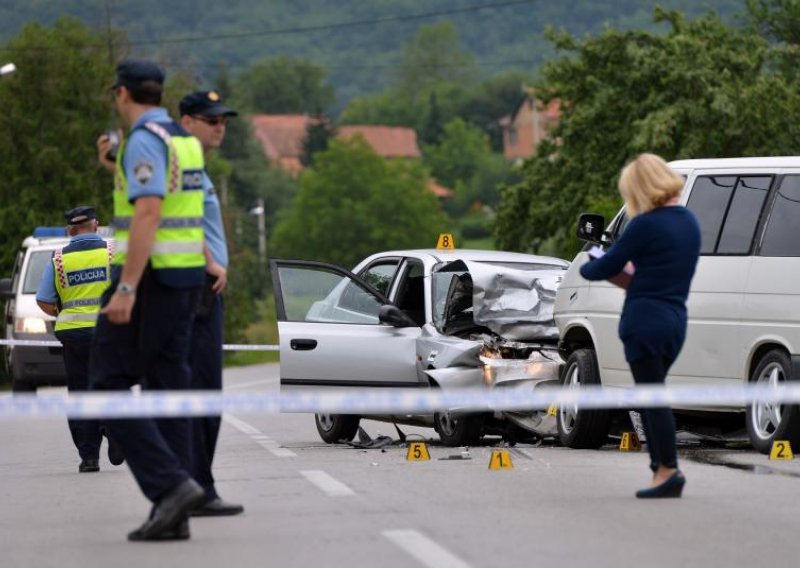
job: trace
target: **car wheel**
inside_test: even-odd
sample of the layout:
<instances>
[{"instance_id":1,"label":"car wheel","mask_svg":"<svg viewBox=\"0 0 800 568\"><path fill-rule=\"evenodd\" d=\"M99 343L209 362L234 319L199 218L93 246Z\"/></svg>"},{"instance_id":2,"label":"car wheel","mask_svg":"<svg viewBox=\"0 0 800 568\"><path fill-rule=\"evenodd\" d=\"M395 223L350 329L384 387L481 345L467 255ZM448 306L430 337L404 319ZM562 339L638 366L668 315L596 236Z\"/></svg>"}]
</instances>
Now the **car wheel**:
<instances>
[{"instance_id":1,"label":"car wheel","mask_svg":"<svg viewBox=\"0 0 800 568\"><path fill-rule=\"evenodd\" d=\"M434 425L442 443L448 446L470 446L476 444L482 437L485 418L484 414L454 414L447 411L434 414Z\"/></svg>"},{"instance_id":2,"label":"car wheel","mask_svg":"<svg viewBox=\"0 0 800 568\"><path fill-rule=\"evenodd\" d=\"M336 443L341 441L350 442L355 436L359 428L360 417L356 415L330 414L315 414L315 420L317 429L320 436L326 443Z\"/></svg>"},{"instance_id":3,"label":"car wheel","mask_svg":"<svg viewBox=\"0 0 800 568\"><path fill-rule=\"evenodd\" d=\"M611 421L611 412L603 409L580 409L576 404L558 407L557 431L560 443L568 447L578 449L597 449L605 443L608 437ZM595 353L593 349L578 349L569 356L565 365L565 370L561 378L562 388L579 388L583 385L601 385Z\"/></svg>"},{"instance_id":4,"label":"car wheel","mask_svg":"<svg viewBox=\"0 0 800 568\"><path fill-rule=\"evenodd\" d=\"M794 449L800 447L800 407L793 405L777 404L760 402L746 406L746 421L748 434L752 444L757 451L765 454L769 454L774 440L788 440ZM760 360L758 365L750 378L750 383L778 387L787 381L793 380L791 373L791 364L789 356L785 352L776 349L769 352Z\"/></svg>"}]
</instances>

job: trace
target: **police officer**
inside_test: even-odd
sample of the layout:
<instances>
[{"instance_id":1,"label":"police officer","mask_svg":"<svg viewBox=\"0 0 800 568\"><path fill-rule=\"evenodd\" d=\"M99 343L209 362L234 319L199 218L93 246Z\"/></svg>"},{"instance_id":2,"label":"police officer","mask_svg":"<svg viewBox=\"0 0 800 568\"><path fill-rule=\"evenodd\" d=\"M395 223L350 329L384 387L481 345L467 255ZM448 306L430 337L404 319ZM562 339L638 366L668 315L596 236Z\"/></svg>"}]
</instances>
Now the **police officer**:
<instances>
[{"instance_id":1,"label":"police officer","mask_svg":"<svg viewBox=\"0 0 800 568\"><path fill-rule=\"evenodd\" d=\"M227 280L228 253L219 200L212 182L204 170L203 174L204 208L203 224L205 239L206 271L206 281L192 330L190 362L192 369L192 388L203 390L222 390L222 351L224 314L222 294ZM243 505L223 501L217 493L211 469L220 427L220 416L208 416L195 419L193 423L193 476L206 490L206 502L193 512L191 516L216 516L235 515L243 512ZM236 112L223 104L220 95L214 91L201 91L187 95L180 102L181 125L200 141L206 154L220 147L225 135L228 117L237 116Z\"/></svg>"},{"instance_id":2,"label":"police officer","mask_svg":"<svg viewBox=\"0 0 800 568\"><path fill-rule=\"evenodd\" d=\"M125 60L118 65L113 89L118 112L132 130L117 155L113 196L116 248L112 263L112 285L105 293L91 352L90 388L107 391L128 390L136 382L149 391L189 389L191 376L188 362L191 326L205 272L203 248L203 184L196 181L204 169L203 152L199 141L174 122L160 105L165 73L156 65L147 61ZM189 539L188 513L203 502L206 492L191 477L191 438L189 418L161 419L109 419L108 426L113 437L117 441L142 492L154 503L150 516L141 527L127 535L133 541Z\"/></svg>"},{"instance_id":3,"label":"police officer","mask_svg":"<svg viewBox=\"0 0 800 568\"><path fill-rule=\"evenodd\" d=\"M67 376L67 385L70 392L87 391L90 345L100 307L100 298L109 285L111 248L97 233L98 221L93 207L85 206L66 211L67 233L71 238L67 246L55 252L52 262L45 266L36 295L37 303L44 312L56 318L55 334L63 346L63 355ZM68 422L73 441L80 455L79 473L99 471L99 454L102 437L100 421L72 419ZM118 447L109 438L108 457L112 464L119 465L124 459Z\"/></svg>"}]
</instances>

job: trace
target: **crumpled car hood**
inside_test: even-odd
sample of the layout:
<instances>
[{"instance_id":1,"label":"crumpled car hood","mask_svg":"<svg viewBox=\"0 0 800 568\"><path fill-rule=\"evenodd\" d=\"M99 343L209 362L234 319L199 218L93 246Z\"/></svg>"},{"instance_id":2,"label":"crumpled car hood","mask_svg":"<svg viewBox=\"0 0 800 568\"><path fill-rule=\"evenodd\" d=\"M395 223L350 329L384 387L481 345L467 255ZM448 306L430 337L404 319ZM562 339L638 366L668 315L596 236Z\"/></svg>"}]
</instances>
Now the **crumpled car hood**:
<instances>
[{"instance_id":1,"label":"crumpled car hood","mask_svg":"<svg viewBox=\"0 0 800 568\"><path fill-rule=\"evenodd\" d=\"M473 318L476 324L485 326L505 339L517 341L532 341L558 338L558 330L554 322L553 313L556 291L563 277L564 270L522 270L477 262L463 261L473 279Z\"/></svg>"}]
</instances>

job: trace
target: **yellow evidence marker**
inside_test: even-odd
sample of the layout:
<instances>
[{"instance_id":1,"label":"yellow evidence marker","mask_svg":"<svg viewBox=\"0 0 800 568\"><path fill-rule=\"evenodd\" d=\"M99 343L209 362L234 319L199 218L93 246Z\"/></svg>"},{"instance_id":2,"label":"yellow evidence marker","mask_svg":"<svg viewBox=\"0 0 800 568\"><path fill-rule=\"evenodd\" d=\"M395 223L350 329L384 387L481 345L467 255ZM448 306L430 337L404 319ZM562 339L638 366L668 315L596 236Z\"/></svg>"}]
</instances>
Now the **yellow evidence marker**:
<instances>
[{"instance_id":1,"label":"yellow evidence marker","mask_svg":"<svg viewBox=\"0 0 800 568\"><path fill-rule=\"evenodd\" d=\"M637 451L637 452L641 450L641 445L638 436L636 432L623 432L619 448L619 451Z\"/></svg>"},{"instance_id":2,"label":"yellow evidence marker","mask_svg":"<svg viewBox=\"0 0 800 568\"><path fill-rule=\"evenodd\" d=\"M489 470L510 469L514 468L510 453L505 449L494 449L491 454L489 465Z\"/></svg>"},{"instance_id":3,"label":"yellow evidence marker","mask_svg":"<svg viewBox=\"0 0 800 568\"><path fill-rule=\"evenodd\" d=\"M793 460L793 454L790 442L785 440L775 440L773 442L770 454L770 460Z\"/></svg>"},{"instance_id":4,"label":"yellow evidence marker","mask_svg":"<svg viewBox=\"0 0 800 568\"><path fill-rule=\"evenodd\" d=\"M548 408L547 413L547 415L550 416L556 417L558 412L557 410L557 406L556 405L552 405Z\"/></svg>"},{"instance_id":5,"label":"yellow evidence marker","mask_svg":"<svg viewBox=\"0 0 800 568\"><path fill-rule=\"evenodd\" d=\"M425 461L430 460L430 456L427 448L425 442L411 442L408 447L407 458L408 461Z\"/></svg>"},{"instance_id":6,"label":"yellow evidence marker","mask_svg":"<svg viewBox=\"0 0 800 568\"><path fill-rule=\"evenodd\" d=\"M436 249L442 249L455 250L454 241L452 234L440 234L437 242Z\"/></svg>"}]
</instances>

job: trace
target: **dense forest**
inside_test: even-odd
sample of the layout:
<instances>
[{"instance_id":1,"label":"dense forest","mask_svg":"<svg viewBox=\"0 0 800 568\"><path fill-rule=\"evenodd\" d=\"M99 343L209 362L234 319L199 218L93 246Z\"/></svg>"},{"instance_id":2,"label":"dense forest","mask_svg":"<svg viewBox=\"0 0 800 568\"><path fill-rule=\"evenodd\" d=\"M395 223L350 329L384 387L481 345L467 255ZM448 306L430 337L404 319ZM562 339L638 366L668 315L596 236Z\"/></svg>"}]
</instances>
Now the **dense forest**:
<instances>
[{"instance_id":1,"label":"dense forest","mask_svg":"<svg viewBox=\"0 0 800 568\"><path fill-rule=\"evenodd\" d=\"M403 47L420 26L446 20L454 23L466 51L474 54L483 79L516 69L530 73L553 54L553 45L543 37L548 25L579 37L600 32L607 26L622 29L658 30L652 17L655 6L678 10L690 18L712 10L730 20L743 10L743 0L576 0L556 2L551 0L438 0L427 2L417 0L277 0L262 2L251 0L164 2L160 0L1 0L0 5L0 45L15 36L26 22L37 21L49 25L62 15L75 15L96 32L110 28L123 31L127 39L111 41L112 59L128 54L157 59L171 71L182 70L208 85L214 81L219 64L225 63L234 75L257 60L282 55L306 57L326 69L337 96L332 111L341 110L352 97L382 91L396 80Z\"/></svg>"}]
</instances>

